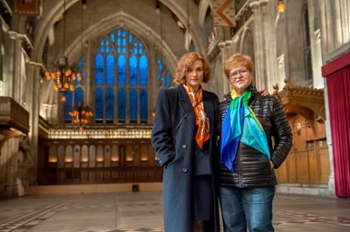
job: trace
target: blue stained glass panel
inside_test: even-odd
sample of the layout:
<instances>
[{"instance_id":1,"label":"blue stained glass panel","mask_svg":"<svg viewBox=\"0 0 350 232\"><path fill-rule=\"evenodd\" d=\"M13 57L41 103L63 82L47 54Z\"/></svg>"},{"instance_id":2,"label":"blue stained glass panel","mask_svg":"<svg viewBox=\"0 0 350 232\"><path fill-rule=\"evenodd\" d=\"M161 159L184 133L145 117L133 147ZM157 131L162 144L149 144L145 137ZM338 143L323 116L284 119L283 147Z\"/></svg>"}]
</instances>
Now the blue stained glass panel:
<instances>
[{"instance_id":1,"label":"blue stained glass panel","mask_svg":"<svg viewBox=\"0 0 350 232\"><path fill-rule=\"evenodd\" d=\"M133 35L131 34L129 34L129 43L131 43L133 39Z\"/></svg>"},{"instance_id":2,"label":"blue stained glass panel","mask_svg":"<svg viewBox=\"0 0 350 232\"><path fill-rule=\"evenodd\" d=\"M122 30L122 36L125 37L126 35L126 30Z\"/></svg>"},{"instance_id":3,"label":"blue stained glass panel","mask_svg":"<svg viewBox=\"0 0 350 232\"><path fill-rule=\"evenodd\" d=\"M121 46L121 40L122 39L118 38L117 43L118 46Z\"/></svg>"},{"instance_id":4,"label":"blue stained glass panel","mask_svg":"<svg viewBox=\"0 0 350 232\"><path fill-rule=\"evenodd\" d=\"M170 87L172 83L172 80L170 74L168 77L168 87Z\"/></svg>"},{"instance_id":5,"label":"blue stained glass panel","mask_svg":"<svg viewBox=\"0 0 350 232\"><path fill-rule=\"evenodd\" d=\"M121 52L121 48L117 47L119 48L117 50L120 55Z\"/></svg>"},{"instance_id":6,"label":"blue stained glass panel","mask_svg":"<svg viewBox=\"0 0 350 232\"><path fill-rule=\"evenodd\" d=\"M114 118L114 93L113 89L109 88L108 87L106 94L106 119L109 120L113 120Z\"/></svg>"},{"instance_id":7,"label":"blue stained glass panel","mask_svg":"<svg viewBox=\"0 0 350 232\"><path fill-rule=\"evenodd\" d=\"M66 101L64 103L64 119L71 120L72 118L69 114L69 112L73 111L73 98L72 100L73 92L71 91L68 92L63 95L66 97Z\"/></svg>"},{"instance_id":8,"label":"blue stained glass panel","mask_svg":"<svg viewBox=\"0 0 350 232\"><path fill-rule=\"evenodd\" d=\"M101 47L100 45L100 52L104 52L104 42L103 39L100 43Z\"/></svg>"},{"instance_id":9,"label":"blue stained glass panel","mask_svg":"<svg viewBox=\"0 0 350 232\"><path fill-rule=\"evenodd\" d=\"M84 92L82 88L80 87L76 89L75 94L75 106L79 106L80 103L84 101Z\"/></svg>"},{"instance_id":10,"label":"blue stained glass panel","mask_svg":"<svg viewBox=\"0 0 350 232\"><path fill-rule=\"evenodd\" d=\"M140 48L139 51L140 54L142 54L142 48Z\"/></svg>"},{"instance_id":11,"label":"blue stained glass panel","mask_svg":"<svg viewBox=\"0 0 350 232\"><path fill-rule=\"evenodd\" d=\"M125 120L126 118L126 93L124 89L120 89L118 92L118 120Z\"/></svg>"},{"instance_id":12,"label":"blue stained glass panel","mask_svg":"<svg viewBox=\"0 0 350 232\"><path fill-rule=\"evenodd\" d=\"M118 36L121 36L121 30L118 30L117 33Z\"/></svg>"},{"instance_id":13,"label":"blue stained glass panel","mask_svg":"<svg viewBox=\"0 0 350 232\"><path fill-rule=\"evenodd\" d=\"M97 85L101 85L103 84L104 74L103 65L104 67L103 56L101 54L97 54L95 58L95 84Z\"/></svg>"},{"instance_id":14,"label":"blue stained glass panel","mask_svg":"<svg viewBox=\"0 0 350 232\"><path fill-rule=\"evenodd\" d=\"M114 33L111 33L110 36L111 41L114 42L115 41L115 37Z\"/></svg>"},{"instance_id":15,"label":"blue stained glass panel","mask_svg":"<svg viewBox=\"0 0 350 232\"><path fill-rule=\"evenodd\" d=\"M148 60L146 56L141 56L140 61L140 85L143 86L147 86L148 84Z\"/></svg>"},{"instance_id":16,"label":"blue stained glass panel","mask_svg":"<svg viewBox=\"0 0 350 232\"><path fill-rule=\"evenodd\" d=\"M159 63L158 67L159 71L162 71L164 67L160 59L158 59L158 65Z\"/></svg>"},{"instance_id":17,"label":"blue stained glass panel","mask_svg":"<svg viewBox=\"0 0 350 232\"><path fill-rule=\"evenodd\" d=\"M141 89L140 94L140 119L143 120L147 120L148 118L148 94L146 90L145 89Z\"/></svg>"},{"instance_id":18,"label":"blue stained glass panel","mask_svg":"<svg viewBox=\"0 0 350 232\"><path fill-rule=\"evenodd\" d=\"M111 54L109 54L106 59L106 84L109 85L114 85L114 56Z\"/></svg>"},{"instance_id":19,"label":"blue stained glass panel","mask_svg":"<svg viewBox=\"0 0 350 232\"><path fill-rule=\"evenodd\" d=\"M95 96L95 119L98 120L103 120L103 106L104 100L103 96L104 94L102 89L100 88L99 87L96 91Z\"/></svg>"},{"instance_id":20,"label":"blue stained glass panel","mask_svg":"<svg viewBox=\"0 0 350 232\"><path fill-rule=\"evenodd\" d=\"M162 81L163 85L162 83L163 87L165 87L167 86L166 81L167 83L167 77L165 76L162 77Z\"/></svg>"},{"instance_id":21,"label":"blue stained glass panel","mask_svg":"<svg viewBox=\"0 0 350 232\"><path fill-rule=\"evenodd\" d=\"M136 48L134 48L134 53L137 54L138 54L138 49Z\"/></svg>"},{"instance_id":22,"label":"blue stained glass panel","mask_svg":"<svg viewBox=\"0 0 350 232\"><path fill-rule=\"evenodd\" d=\"M126 48L123 48L122 52L123 50L123 54L126 54Z\"/></svg>"},{"instance_id":23,"label":"blue stained glass panel","mask_svg":"<svg viewBox=\"0 0 350 232\"><path fill-rule=\"evenodd\" d=\"M123 38L122 43L123 41L122 46L126 46L126 39L124 39Z\"/></svg>"},{"instance_id":24,"label":"blue stained glass panel","mask_svg":"<svg viewBox=\"0 0 350 232\"><path fill-rule=\"evenodd\" d=\"M137 120L137 116L138 102L137 91L135 89L131 89L130 94L129 92L130 102L130 106L129 104L130 112L130 120Z\"/></svg>"},{"instance_id":25,"label":"blue stained glass panel","mask_svg":"<svg viewBox=\"0 0 350 232\"><path fill-rule=\"evenodd\" d=\"M137 84L137 60L136 56L132 55L129 59L129 76L130 74L129 84L132 86L136 86Z\"/></svg>"},{"instance_id":26,"label":"blue stained glass panel","mask_svg":"<svg viewBox=\"0 0 350 232\"><path fill-rule=\"evenodd\" d=\"M118 85L121 86L125 86L126 84L126 60L124 56L122 54L120 57L119 55L118 62Z\"/></svg>"}]
</instances>

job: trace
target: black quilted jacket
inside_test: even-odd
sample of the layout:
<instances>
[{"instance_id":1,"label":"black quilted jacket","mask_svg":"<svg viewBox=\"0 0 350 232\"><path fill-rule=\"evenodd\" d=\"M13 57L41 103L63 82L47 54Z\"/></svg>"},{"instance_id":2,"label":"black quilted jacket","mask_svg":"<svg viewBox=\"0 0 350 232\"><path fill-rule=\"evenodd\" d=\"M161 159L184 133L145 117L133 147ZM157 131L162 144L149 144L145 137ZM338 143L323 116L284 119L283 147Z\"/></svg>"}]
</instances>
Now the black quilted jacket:
<instances>
[{"instance_id":1,"label":"black quilted jacket","mask_svg":"<svg viewBox=\"0 0 350 232\"><path fill-rule=\"evenodd\" d=\"M271 159L277 169L283 162L286 158L292 145L292 135L290 127L280 101L276 98L272 96L265 97L252 88L252 93L249 105L262 125L268 139L270 150ZM245 188L243 187L258 187L276 185L277 183L274 170L270 170L270 164L267 156L252 148L241 143L240 143L237 156L236 156L234 172L232 172L222 164L219 156L218 161L218 180L220 186ZM220 130L231 100L229 95L225 95L226 100L220 103L219 110L219 128ZM272 141L272 136L274 139L274 144Z\"/></svg>"}]
</instances>

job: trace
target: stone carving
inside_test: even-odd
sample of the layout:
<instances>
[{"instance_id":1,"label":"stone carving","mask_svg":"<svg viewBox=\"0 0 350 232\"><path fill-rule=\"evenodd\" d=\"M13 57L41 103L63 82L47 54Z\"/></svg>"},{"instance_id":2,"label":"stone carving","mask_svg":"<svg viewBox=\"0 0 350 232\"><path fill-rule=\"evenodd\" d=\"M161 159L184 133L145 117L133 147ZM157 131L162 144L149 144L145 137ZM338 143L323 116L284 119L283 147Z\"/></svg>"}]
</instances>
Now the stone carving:
<instances>
[{"instance_id":1,"label":"stone carving","mask_svg":"<svg viewBox=\"0 0 350 232\"><path fill-rule=\"evenodd\" d=\"M18 178L22 181L22 186L34 185L36 184L35 169L35 160L36 152L31 148L29 140L27 136L24 136L20 138L19 146L19 150L14 154L17 159L18 163L18 169L17 174Z\"/></svg>"}]
</instances>

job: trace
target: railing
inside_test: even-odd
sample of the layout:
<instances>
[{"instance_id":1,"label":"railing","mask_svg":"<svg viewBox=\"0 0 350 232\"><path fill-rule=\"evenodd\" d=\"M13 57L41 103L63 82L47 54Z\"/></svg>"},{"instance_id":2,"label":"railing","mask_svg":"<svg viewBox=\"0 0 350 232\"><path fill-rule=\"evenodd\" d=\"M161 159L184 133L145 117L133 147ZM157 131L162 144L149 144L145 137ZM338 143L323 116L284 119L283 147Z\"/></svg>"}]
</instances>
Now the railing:
<instances>
[{"instance_id":1,"label":"railing","mask_svg":"<svg viewBox=\"0 0 350 232\"><path fill-rule=\"evenodd\" d=\"M11 98L9 97L0 97L0 125L2 129L9 129L7 130L15 129L20 131L24 133L25 134L29 132L29 112L27 111L19 104Z\"/></svg>"}]
</instances>

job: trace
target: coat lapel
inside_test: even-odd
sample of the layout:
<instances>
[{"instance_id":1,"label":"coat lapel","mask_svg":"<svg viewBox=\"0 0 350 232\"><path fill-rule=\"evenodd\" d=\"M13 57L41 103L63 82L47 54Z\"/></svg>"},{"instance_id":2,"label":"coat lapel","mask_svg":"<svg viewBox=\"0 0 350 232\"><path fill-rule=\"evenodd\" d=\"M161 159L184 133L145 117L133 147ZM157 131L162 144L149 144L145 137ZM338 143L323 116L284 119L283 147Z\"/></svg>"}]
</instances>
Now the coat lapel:
<instances>
[{"instance_id":1,"label":"coat lapel","mask_svg":"<svg viewBox=\"0 0 350 232\"><path fill-rule=\"evenodd\" d=\"M214 111L212 101L209 94L205 91L203 89L203 98L204 108L206 115L207 118L212 119L209 123L210 123L210 134L213 130L214 124L213 119L215 118L214 115Z\"/></svg>"},{"instance_id":2,"label":"coat lapel","mask_svg":"<svg viewBox=\"0 0 350 232\"><path fill-rule=\"evenodd\" d=\"M193 108L189 98L186 91L182 85L180 85L176 88L178 89L179 97L179 103L180 107L182 110L179 120L181 120L183 116L184 117L187 112L190 112L186 118L185 120L189 120L191 124L193 129L195 128L195 118Z\"/></svg>"}]
</instances>

